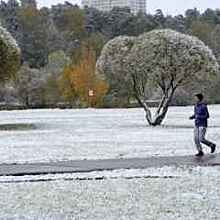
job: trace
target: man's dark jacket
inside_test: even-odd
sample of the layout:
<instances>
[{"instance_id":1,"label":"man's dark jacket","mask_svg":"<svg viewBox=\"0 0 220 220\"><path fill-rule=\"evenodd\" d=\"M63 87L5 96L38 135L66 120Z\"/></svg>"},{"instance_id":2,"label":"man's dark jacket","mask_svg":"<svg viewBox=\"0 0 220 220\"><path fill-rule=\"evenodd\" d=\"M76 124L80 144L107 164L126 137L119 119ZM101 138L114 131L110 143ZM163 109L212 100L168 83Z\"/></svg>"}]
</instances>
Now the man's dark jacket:
<instances>
[{"instance_id":1,"label":"man's dark jacket","mask_svg":"<svg viewBox=\"0 0 220 220\"><path fill-rule=\"evenodd\" d=\"M189 118L191 119L195 119L195 126L198 127L207 127L208 125L209 112L208 111L207 104L203 103L204 102L200 102L196 104L194 108L194 115Z\"/></svg>"}]
</instances>

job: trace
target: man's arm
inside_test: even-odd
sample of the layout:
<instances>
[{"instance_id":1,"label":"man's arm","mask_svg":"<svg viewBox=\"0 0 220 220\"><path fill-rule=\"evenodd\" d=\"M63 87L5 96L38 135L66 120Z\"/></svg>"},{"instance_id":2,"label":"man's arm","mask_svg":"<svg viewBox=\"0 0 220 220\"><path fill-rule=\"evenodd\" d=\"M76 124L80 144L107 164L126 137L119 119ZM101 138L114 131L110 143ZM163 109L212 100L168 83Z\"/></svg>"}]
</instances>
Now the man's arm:
<instances>
[{"instance_id":1,"label":"man's arm","mask_svg":"<svg viewBox=\"0 0 220 220\"><path fill-rule=\"evenodd\" d=\"M194 109L194 114L190 117L188 118L191 120L195 119L195 106Z\"/></svg>"}]
</instances>

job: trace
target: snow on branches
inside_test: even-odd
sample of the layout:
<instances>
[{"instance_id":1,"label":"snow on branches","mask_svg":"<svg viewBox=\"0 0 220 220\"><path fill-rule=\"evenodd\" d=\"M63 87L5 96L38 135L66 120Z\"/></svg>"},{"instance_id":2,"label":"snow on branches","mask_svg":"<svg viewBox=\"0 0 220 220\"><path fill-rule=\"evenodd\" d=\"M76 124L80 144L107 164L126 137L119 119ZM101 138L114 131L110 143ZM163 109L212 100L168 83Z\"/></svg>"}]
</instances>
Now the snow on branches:
<instances>
[{"instance_id":1,"label":"snow on branches","mask_svg":"<svg viewBox=\"0 0 220 220\"><path fill-rule=\"evenodd\" d=\"M138 101L145 109L147 121L152 125L157 125L161 123L165 117L168 110L168 107L177 88L182 85L194 80L201 79L207 80L211 76L215 76L218 72L219 68L218 64L211 50L201 41L198 38L180 33L169 29L161 29L145 33L135 38L135 37L120 36L108 42L105 46L97 63L97 72L105 77L109 82L124 78L125 82L129 81L133 88L134 95ZM145 92L149 83L156 85L156 87L161 89L163 96L154 117L152 115L145 101L146 97Z\"/></svg>"},{"instance_id":2,"label":"snow on branches","mask_svg":"<svg viewBox=\"0 0 220 220\"><path fill-rule=\"evenodd\" d=\"M0 73L0 78L3 82L4 81L13 77L18 70L20 66L20 55L21 53L19 48L16 42L9 32L7 32L7 30L0 26L0 66L1 64Z\"/></svg>"}]
</instances>

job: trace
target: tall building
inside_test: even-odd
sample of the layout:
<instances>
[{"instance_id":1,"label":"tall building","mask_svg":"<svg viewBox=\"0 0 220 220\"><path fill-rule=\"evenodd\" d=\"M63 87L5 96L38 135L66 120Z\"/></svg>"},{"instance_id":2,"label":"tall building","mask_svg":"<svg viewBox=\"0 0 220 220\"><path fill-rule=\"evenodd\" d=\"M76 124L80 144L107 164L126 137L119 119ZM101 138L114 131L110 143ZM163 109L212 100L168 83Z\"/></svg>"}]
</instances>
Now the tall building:
<instances>
[{"instance_id":1,"label":"tall building","mask_svg":"<svg viewBox=\"0 0 220 220\"><path fill-rule=\"evenodd\" d=\"M146 12L146 0L82 0L82 4L85 8L86 6L90 7L93 7L99 9L97 10L105 11L109 11L113 9L111 8L118 7L129 7L132 13L136 14L139 12Z\"/></svg>"},{"instance_id":2,"label":"tall building","mask_svg":"<svg viewBox=\"0 0 220 220\"><path fill-rule=\"evenodd\" d=\"M20 1L22 6L22 7L27 8L25 7L30 7L37 8L37 4L36 0L22 0Z\"/></svg>"}]
</instances>

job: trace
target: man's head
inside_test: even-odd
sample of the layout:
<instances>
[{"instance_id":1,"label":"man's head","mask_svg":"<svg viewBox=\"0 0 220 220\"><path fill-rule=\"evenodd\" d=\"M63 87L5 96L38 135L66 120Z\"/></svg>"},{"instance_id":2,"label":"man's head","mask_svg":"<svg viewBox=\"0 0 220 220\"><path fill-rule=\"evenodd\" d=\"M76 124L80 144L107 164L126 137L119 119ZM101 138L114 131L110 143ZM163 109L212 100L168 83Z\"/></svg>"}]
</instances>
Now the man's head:
<instances>
[{"instance_id":1,"label":"man's head","mask_svg":"<svg viewBox=\"0 0 220 220\"><path fill-rule=\"evenodd\" d=\"M195 96L196 102L200 102L203 101L204 97L202 93L197 93L199 94L195 94Z\"/></svg>"}]
</instances>

